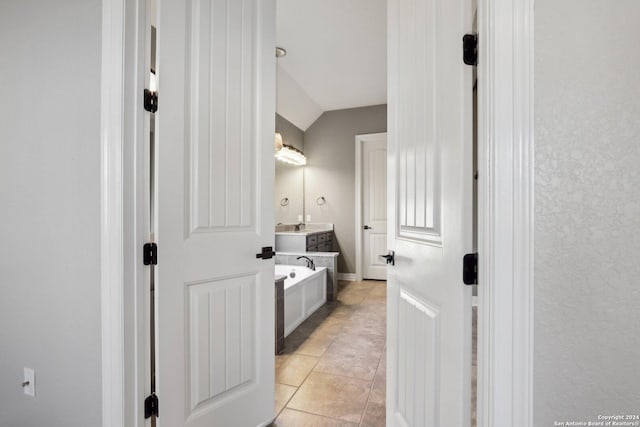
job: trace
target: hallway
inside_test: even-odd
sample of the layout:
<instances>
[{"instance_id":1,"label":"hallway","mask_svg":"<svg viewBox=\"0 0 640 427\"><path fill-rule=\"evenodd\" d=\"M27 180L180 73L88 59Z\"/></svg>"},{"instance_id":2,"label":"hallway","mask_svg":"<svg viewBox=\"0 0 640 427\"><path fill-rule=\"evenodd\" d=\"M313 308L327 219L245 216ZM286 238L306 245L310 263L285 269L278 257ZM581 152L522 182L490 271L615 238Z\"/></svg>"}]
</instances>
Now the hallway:
<instances>
[{"instance_id":1,"label":"hallway","mask_svg":"<svg viewBox=\"0 0 640 427\"><path fill-rule=\"evenodd\" d=\"M306 426L385 426L385 387L386 367L385 352L386 330L386 282L378 281L346 282L340 281L339 286L338 301L325 304L287 337L284 351L276 357L276 410L278 415L273 427Z\"/></svg>"}]
</instances>

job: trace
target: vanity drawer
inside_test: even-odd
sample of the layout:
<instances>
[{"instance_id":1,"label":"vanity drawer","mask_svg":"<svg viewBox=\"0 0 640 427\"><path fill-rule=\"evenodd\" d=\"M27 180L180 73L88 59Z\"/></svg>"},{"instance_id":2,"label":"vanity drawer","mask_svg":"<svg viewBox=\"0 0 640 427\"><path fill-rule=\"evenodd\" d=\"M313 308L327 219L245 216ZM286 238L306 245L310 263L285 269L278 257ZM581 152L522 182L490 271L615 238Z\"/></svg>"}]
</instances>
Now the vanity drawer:
<instances>
[{"instance_id":1,"label":"vanity drawer","mask_svg":"<svg viewBox=\"0 0 640 427\"><path fill-rule=\"evenodd\" d=\"M317 251L320 252L330 252L331 247L329 243L325 242L318 244L318 248Z\"/></svg>"},{"instance_id":2,"label":"vanity drawer","mask_svg":"<svg viewBox=\"0 0 640 427\"><path fill-rule=\"evenodd\" d=\"M310 235L308 236L306 241L307 247L311 246L316 245L318 241L317 239L317 235Z\"/></svg>"},{"instance_id":3,"label":"vanity drawer","mask_svg":"<svg viewBox=\"0 0 640 427\"><path fill-rule=\"evenodd\" d=\"M317 235L318 241L319 244L325 242L327 238L327 234L326 233L322 233L322 234Z\"/></svg>"}]
</instances>

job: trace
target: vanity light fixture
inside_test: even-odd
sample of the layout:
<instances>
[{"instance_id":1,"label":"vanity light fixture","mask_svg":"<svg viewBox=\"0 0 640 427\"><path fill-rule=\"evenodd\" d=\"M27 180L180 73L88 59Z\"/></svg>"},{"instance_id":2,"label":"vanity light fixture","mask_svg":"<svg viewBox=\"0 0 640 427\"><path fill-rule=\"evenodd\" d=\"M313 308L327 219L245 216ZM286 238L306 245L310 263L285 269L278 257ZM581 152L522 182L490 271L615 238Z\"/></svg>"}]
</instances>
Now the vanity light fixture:
<instances>
[{"instance_id":1,"label":"vanity light fixture","mask_svg":"<svg viewBox=\"0 0 640 427\"><path fill-rule=\"evenodd\" d=\"M302 152L296 148L286 144L283 144L282 148L276 152L275 157L279 160L290 164L295 165L301 166L306 165L306 158Z\"/></svg>"},{"instance_id":2,"label":"vanity light fixture","mask_svg":"<svg viewBox=\"0 0 640 427\"><path fill-rule=\"evenodd\" d=\"M283 141L282 136L280 133L276 132L275 135L275 140L274 145L275 151L276 153L283 148Z\"/></svg>"}]
</instances>

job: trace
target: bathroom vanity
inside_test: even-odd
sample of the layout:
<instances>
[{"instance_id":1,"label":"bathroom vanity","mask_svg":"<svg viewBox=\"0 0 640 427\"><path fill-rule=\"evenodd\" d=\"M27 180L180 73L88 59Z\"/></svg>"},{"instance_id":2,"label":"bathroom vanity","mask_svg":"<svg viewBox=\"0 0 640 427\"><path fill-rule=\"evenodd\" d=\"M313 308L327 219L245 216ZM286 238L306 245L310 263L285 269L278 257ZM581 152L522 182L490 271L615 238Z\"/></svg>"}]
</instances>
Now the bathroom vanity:
<instances>
[{"instance_id":1,"label":"bathroom vanity","mask_svg":"<svg viewBox=\"0 0 640 427\"><path fill-rule=\"evenodd\" d=\"M275 239L275 248L276 252L331 252L333 249L334 236L333 231L333 224L314 224L300 230L295 230L295 224L291 230L291 225L280 226L280 231L276 226Z\"/></svg>"},{"instance_id":2,"label":"bathroom vanity","mask_svg":"<svg viewBox=\"0 0 640 427\"><path fill-rule=\"evenodd\" d=\"M275 246L277 252L328 252L332 251L333 243L333 231L300 231L298 232L277 232L275 238Z\"/></svg>"}]
</instances>

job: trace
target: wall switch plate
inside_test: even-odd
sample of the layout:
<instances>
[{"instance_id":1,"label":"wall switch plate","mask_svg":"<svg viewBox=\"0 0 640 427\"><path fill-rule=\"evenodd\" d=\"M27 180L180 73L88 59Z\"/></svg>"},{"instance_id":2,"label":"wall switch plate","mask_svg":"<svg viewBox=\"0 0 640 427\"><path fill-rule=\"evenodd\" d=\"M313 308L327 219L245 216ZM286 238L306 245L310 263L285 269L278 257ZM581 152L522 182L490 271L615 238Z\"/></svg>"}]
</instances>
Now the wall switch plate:
<instances>
[{"instance_id":1,"label":"wall switch plate","mask_svg":"<svg viewBox=\"0 0 640 427\"><path fill-rule=\"evenodd\" d=\"M309 214L307 214L306 218L306 222L311 222L311 215Z\"/></svg>"},{"instance_id":2,"label":"wall switch plate","mask_svg":"<svg viewBox=\"0 0 640 427\"><path fill-rule=\"evenodd\" d=\"M23 386L24 394L35 398L35 373L34 369L24 367L24 371L23 382Z\"/></svg>"},{"instance_id":3,"label":"wall switch plate","mask_svg":"<svg viewBox=\"0 0 640 427\"><path fill-rule=\"evenodd\" d=\"M303 222L303 216L304 215L300 214L298 216L298 222L301 223Z\"/></svg>"}]
</instances>

